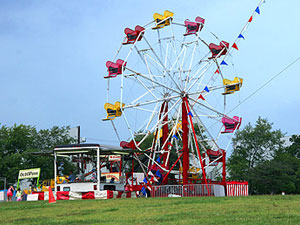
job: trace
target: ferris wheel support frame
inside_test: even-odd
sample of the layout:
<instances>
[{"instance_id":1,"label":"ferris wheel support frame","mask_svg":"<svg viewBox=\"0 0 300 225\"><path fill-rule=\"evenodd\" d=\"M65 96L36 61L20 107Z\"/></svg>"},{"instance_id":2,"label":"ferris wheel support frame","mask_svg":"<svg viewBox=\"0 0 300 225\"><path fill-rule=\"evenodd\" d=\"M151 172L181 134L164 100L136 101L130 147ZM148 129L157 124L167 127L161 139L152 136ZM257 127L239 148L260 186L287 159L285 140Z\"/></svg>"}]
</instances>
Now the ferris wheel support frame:
<instances>
[{"instance_id":1,"label":"ferris wheel support frame","mask_svg":"<svg viewBox=\"0 0 300 225\"><path fill-rule=\"evenodd\" d=\"M182 175L183 185L188 184L188 179L189 161L189 157L188 138L188 121L186 105L185 105L187 98L185 95L183 98L182 96L182 128L183 132L182 137L182 144L183 144L181 152L182 150L183 154L183 160Z\"/></svg>"}]
</instances>

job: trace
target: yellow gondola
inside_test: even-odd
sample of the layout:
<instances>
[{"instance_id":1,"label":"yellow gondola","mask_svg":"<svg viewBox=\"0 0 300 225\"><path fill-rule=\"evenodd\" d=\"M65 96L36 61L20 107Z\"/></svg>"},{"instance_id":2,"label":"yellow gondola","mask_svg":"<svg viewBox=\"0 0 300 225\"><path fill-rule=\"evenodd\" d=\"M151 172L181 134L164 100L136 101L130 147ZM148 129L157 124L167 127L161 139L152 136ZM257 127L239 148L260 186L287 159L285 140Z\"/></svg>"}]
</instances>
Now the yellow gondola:
<instances>
[{"instance_id":1,"label":"yellow gondola","mask_svg":"<svg viewBox=\"0 0 300 225\"><path fill-rule=\"evenodd\" d=\"M243 79L238 77L235 77L233 81L227 79L223 79L223 84L225 87L225 92L221 94L224 94L222 95L232 94L236 91L239 91L242 85L243 81Z\"/></svg>"},{"instance_id":2,"label":"yellow gondola","mask_svg":"<svg viewBox=\"0 0 300 225\"><path fill-rule=\"evenodd\" d=\"M110 120L114 120L116 116L117 117L120 117L122 114L121 103L117 101L114 105L109 103L105 103L104 108L106 110L107 114L107 118L103 119L103 121ZM122 109L125 105L124 102L123 104L122 102Z\"/></svg>"},{"instance_id":3,"label":"yellow gondola","mask_svg":"<svg viewBox=\"0 0 300 225\"><path fill-rule=\"evenodd\" d=\"M162 15L158 13L154 13L153 17L155 21L156 25L156 26L151 29L158 29L166 27L164 26L169 26L173 18L174 15L175 14L167 10L165 10L164 13L164 15Z\"/></svg>"}]
</instances>

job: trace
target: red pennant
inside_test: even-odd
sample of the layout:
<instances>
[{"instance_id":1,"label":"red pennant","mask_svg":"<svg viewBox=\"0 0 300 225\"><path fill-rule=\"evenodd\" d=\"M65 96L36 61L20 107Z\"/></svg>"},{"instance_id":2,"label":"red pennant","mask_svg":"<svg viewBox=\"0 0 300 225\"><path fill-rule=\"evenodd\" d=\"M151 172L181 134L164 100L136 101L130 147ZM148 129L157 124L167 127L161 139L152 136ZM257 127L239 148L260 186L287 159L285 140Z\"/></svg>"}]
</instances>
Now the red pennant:
<instances>
[{"instance_id":1,"label":"red pennant","mask_svg":"<svg viewBox=\"0 0 300 225\"><path fill-rule=\"evenodd\" d=\"M172 147L174 146L169 142L166 144Z\"/></svg>"},{"instance_id":2,"label":"red pennant","mask_svg":"<svg viewBox=\"0 0 300 225\"><path fill-rule=\"evenodd\" d=\"M232 48L235 48L233 49L239 50L235 42L232 46Z\"/></svg>"},{"instance_id":3,"label":"red pennant","mask_svg":"<svg viewBox=\"0 0 300 225\"><path fill-rule=\"evenodd\" d=\"M253 17L251 16L249 20L248 21L249 23L252 22Z\"/></svg>"},{"instance_id":4,"label":"red pennant","mask_svg":"<svg viewBox=\"0 0 300 225\"><path fill-rule=\"evenodd\" d=\"M220 71L217 69L214 74L218 73L219 75Z\"/></svg>"},{"instance_id":5,"label":"red pennant","mask_svg":"<svg viewBox=\"0 0 300 225\"><path fill-rule=\"evenodd\" d=\"M201 93L198 98L199 99L201 99L205 101L205 99Z\"/></svg>"}]
</instances>

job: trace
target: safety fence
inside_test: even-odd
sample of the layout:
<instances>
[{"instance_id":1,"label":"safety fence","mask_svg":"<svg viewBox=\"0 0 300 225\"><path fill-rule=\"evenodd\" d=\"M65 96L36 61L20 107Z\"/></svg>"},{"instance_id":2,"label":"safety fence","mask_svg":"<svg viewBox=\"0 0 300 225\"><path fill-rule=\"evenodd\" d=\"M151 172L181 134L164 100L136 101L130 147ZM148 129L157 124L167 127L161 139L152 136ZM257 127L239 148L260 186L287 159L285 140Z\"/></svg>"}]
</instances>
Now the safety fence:
<instances>
[{"instance_id":1,"label":"safety fence","mask_svg":"<svg viewBox=\"0 0 300 225\"><path fill-rule=\"evenodd\" d=\"M230 182L226 182L226 195L229 196L248 196L248 182L246 181L232 181Z\"/></svg>"},{"instance_id":2,"label":"safety fence","mask_svg":"<svg viewBox=\"0 0 300 225\"><path fill-rule=\"evenodd\" d=\"M224 191L224 187L220 185L210 184L190 184L186 185L170 185L152 186L151 191L151 197L190 197L211 196L215 196L215 189L220 189L220 187L223 188L223 194L222 193L220 194L224 196L225 195ZM214 188L216 187L215 186L221 186L219 187ZM220 196L219 192L217 196Z\"/></svg>"}]
</instances>

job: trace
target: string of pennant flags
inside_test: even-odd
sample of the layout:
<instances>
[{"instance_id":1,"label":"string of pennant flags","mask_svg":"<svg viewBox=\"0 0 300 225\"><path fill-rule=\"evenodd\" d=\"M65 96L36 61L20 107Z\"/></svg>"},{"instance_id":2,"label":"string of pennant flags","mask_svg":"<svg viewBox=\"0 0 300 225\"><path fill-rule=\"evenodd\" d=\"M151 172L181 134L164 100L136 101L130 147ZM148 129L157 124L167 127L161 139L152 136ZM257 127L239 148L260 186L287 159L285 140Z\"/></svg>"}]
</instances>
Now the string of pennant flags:
<instances>
[{"instance_id":1,"label":"string of pennant flags","mask_svg":"<svg viewBox=\"0 0 300 225\"><path fill-rule=\"evenodd\" d=\"M244 34L248 27L255 17L256 15L260 15L261 11L260 10L261 5L266 2L264 1L266 0L260 0L260 1L256 8L251 15L249 19L237 37L234 42L229 49L223 59L220 65L224 66L228 66L228 63L225 61L232 51L234 49L238 51L239 50L238 45L238 44L241 39L245 40L245 34ZM199 96L198 99L205 101L205 99L203 95L201 94L207 92L207 93L210 91L208 87L206 85L202 92ZM220 73L219 69L215 69L217 70L213 73L216 74L220 74ZM179 139L175 133L172 137L178 140ZM189 110L188 114L189 116L193 117L193 115Z\"/></svg>"},{"instance_id":2,"label":"string of pennant flags","mask_svg":"<svg viewBox=\"0 0 300 225\"><path fill-rule=\"evenodd\" d=\"M244 34L248 27L255 17L256 15L260 15L261 11L260 10L261 5L266 2L264 1L266 0L260 0L260 1L256 8L251 15L249 19L237 37L232 45L229 49L224 57L224 58L220 64L220 65L227 66L229 66L228 65L225 60L232 51L233 49L238 50L239 50L238 45L237 46L238 42L242 39L245 40L245 38ZM221 72L217 69L214 74L219 73Z\"/></svg>"}]
</instances>

